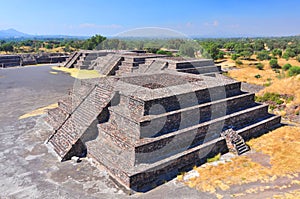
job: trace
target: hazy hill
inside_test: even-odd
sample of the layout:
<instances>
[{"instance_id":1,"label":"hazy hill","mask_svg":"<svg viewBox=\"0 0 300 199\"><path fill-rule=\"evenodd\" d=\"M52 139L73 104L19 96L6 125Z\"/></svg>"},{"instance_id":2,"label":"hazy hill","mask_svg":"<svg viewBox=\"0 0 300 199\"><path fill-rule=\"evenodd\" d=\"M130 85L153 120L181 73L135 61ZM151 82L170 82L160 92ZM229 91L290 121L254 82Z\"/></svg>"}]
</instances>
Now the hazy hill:
<instances>
[{"instance_id":1,"label":"hazy hill","mask_svg":"<svg viewBox=\"0 0 300 199\"><path fill-rule=\"evenodd\" d=\"M15 38L26 37L30 37L30 35L16 30L11 28L11 29L4 30L0 30L0 38Z\"/></svg>"}]
</instances>

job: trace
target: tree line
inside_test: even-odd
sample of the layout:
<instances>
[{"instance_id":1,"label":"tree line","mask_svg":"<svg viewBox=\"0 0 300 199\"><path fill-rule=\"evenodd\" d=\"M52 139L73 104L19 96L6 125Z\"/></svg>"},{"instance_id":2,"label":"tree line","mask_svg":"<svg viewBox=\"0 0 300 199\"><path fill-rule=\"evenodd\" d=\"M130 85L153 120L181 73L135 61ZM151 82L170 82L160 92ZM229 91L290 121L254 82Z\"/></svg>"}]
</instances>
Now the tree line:
<instances>
[{"instance_id":1,"label":"tree line","mask_svg":"<svg viewBox=\"0 0 300 199\"><path fill-rule=\"evenodd\" d=\"M211 58L215 60L224 58L225 55L230 57L233 60L249 60L253 54L256 54L258 60L270 60L279 57L286 59L292 58L296 58L300 60L300 37L298 36L291 37L263 38L239 38L217 39L148 39L142 38L138 39L126 38L107 38L100 35L96 35L86 39L50 39L36 40L32 39L20 41L0 41L0 51L16 53L21 52L22 47L29 47L32 52L39 52L41 48L49 49L54 49L60 47L66 52L76 51L81 49L92 50L110 49L121 50L130 50L134 49L139 50L145 50L149 52L163 54L167 54L169 49L178 51L174 56L202 57L207 58Z\"/></svg>"}]
</instances>

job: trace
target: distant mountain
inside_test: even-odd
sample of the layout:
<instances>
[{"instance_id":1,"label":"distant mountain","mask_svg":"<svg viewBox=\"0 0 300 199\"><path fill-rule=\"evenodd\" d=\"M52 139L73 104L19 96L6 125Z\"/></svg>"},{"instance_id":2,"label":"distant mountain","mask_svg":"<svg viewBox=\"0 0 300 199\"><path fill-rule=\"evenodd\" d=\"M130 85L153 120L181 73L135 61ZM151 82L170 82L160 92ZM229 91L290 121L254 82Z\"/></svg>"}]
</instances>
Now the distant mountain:
<instances>
[{"instance_id":1,"label":"distant mountain","mask_svg":"<svg viewBox=\"0 0 300 199\"><path fill-rule=\"evenodd\" d=\"M30 37L31 35L21 32L11 28L11 29L4 30L0 30L0 38L17 38L26 37Z\"/></svg>"},{"instance_id":2,"label":"distant mountain","mask_svg":"<svg viewBox=\"0 0 300 199\"><path fill-rule=\"evenodd\" d=\"M15 39L19 40L26 39L86 39L90 37L86 36L79 36L61 35L32 35L21 32L16 30L12 28L10 29L4 30L0 30L0 39Z\"/></svg>"}]
</instances>

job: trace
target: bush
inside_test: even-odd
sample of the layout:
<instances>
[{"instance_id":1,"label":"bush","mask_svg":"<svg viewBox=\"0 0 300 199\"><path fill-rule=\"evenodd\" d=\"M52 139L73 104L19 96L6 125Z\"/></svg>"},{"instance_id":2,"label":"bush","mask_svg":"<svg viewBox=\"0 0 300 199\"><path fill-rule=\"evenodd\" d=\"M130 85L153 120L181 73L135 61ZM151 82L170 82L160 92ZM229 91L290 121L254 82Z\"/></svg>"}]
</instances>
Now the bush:
<instances>
[{"instance_id":1,"label":"bush","mask_svg":"<svg viewBox=\"0 0 300 199\"><path fill-rule=\"evenodd\" d=\"M298 66L292 66L288 71L288 75L290 76L294 76L300 74L300 67Z\"/></svg>"},{"instance_id":2,"label":"bush","mask_svg":"<svg viewBox=\"0 0 300 199\"><path fill-rule=\"evenodd\" d=\"M297 61L300 62L300 53L296 58Z\"/></svg>"},{"instance_id":3,"label":"bush","mask_svg":"<svg viewBox=\"0 0 300 199\"><path fill-rule=\"evenodd\" d=\"M255 75L254 77L258 79L261 78L261 75L259 74Z\"/></svg>"},{"instance_id":4,"label":"bush","mask_svg":"<svg viewBox=\"0 0 300 199\"><path fill-rule=\"evenodd\" d=\"M277 56L281 57L282 55L282 50L278 49L274 49L272 52L273 56Z\"/></svg>"},{"instance_id":5,"label":"bush","mask_svg":"<svg viewBox=\"0 0 300 199\"><path fill-rule=\"evenodd\" d=\"M232 54L231 57L232 60L235 60L241 56L238 54Z\"/></svg>"},{"instance_id":6,"label":"bush","mask_svg":"<svg viewBox=\"0 0 300 199\"><path fill-rule=\"evenodd\" d=\"M214 162L220 160L221 154L220 152L219 154L218 154L215 156L211 158L208 158L207 161L209 163Z\"/></svg>"},{"instance_id":7,"label":"bush","mask_svg":"<svg viewBox=\"0 0 300 199\"><path fill-rule=\"evenodd\" d=\"M293 96L281 95L277 93L270 93L268 92L266 93L262 96L257 96L255 97L255 101L260 102L265 102L269 101L274 102L278 105L280 105L284 103L284 101L280 98L283 98L287 103L293 100Z\"/></svg>"},{"instance_id":8,"label":"bush","mask_svg":"<svg viewBox=\"0 0 300 199\"><path fill-rule=\"evenodd\" d=\"M269 52L267 51L262 51L257 54L257 59L261 60L261 61L265 60L269 60L270 59Z\"/></svg>"},{"instance_id":9,"label":"bush","mask_svg":"<svg viewBox=\"0 0 300 199\"><path fill-rule=\"evenodd\" d=\"M167 55L171 56L172 54L172 52L162 50L158 50L157 52L156 50L156 54L160 54Z\"/></svg>"},{"instance_id":10,"label":"bush","mask_svg":"<svg viewBox=\"0 0 300 199\"><path fill-rule=\"evenodd\" d=\"M257 69L262 70L263 70L264 66L262 63L258 63L256 66Z\"/></svg>"},{"instance_id":11,"label":"bush","mask_svg":"<svg viewBox=\"0 0 300 199\"><path fill-rule=\"evenodd\" d=\"M289 70L292 66L292 65L288 63L286 64L281 68L285 71Z\"/></svg>"},{"instance_id":12,"label":"bush","mask_svg":"<svg viewBox=\"0 0 300 199\"><path fill-rule=\"evenodd\" d=\"M277 59L271 59L269 63L271 68L279 68L278 62Z\"/></svg>"},{"instance_id":13,"label":"bush","mask_svg":"<svg viewBox=\"0 0 300 199\"><path fill-rule=\"evenodd\" d=\"M244 63L242 61L238 60L237 59L235 63L237 64L235 65L242 65Z\"/></svg>"}]
</instances>

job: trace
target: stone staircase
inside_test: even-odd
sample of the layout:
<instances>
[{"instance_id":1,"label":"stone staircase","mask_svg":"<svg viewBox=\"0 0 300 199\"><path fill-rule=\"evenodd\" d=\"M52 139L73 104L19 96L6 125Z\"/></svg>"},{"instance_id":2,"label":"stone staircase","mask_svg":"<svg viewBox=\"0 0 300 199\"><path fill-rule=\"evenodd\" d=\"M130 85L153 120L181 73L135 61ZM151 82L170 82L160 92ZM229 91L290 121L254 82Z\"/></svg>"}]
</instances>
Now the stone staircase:
<instances>
[{"instance_id":1,"label":"stone staircase","mask_svg":"<svg viewBox=\"0 0 300 199\"><path fill-rule=\"evenodd\" d=\"M64 64L64 67L69 68L73 68L75 63L76 63L78 58L81 56L81 52L75 52L71 54L69 58L68 58Z\"/></svg>"},{"instance_id":2,"label":"stone staircase","mask_svg":"<svg viewBox=\"0 0 300 199\"><path fill-rule=\"evenodd\" d=\"M163 70L167 68L167 63L166 61L156 60L149 60L144 64L140 64L137 69L132 72L137 73L155 73Z\"/></svg>"},{"instance_id":3,"label":"stone staircase","mask_svg":"<svg viewBox=\"0 0 300 199\"><path fill-rule=\"evenodd\" d=\"M169 68L172 69L173 69L179 72L195 74L210 74L221 73L221 66L217 66L215 65L213 60L207 59L202 59L200 60L186 60L174 62L170 62L169 64Z\"/></svg>"},{"instance_id":4,"label":"stone staircase","mask_svg":"<svg viewBox=\"0 0 300 199\"><path fill-rule=\"evenodd\" d=\"M98 57L95 61L94 60L89 68L90 69L98 70L99 74L107 76L108 75L115 75L116 72L123 59L120 55L116 54L108 54L108 55L100 57Z\"/></svg>"},{"instance_id":5,"label":"stone staircase","mask_svg":"<svg viewBox=\"0 0 300 199\"><path fill-rule=\"evenodd\" d=\"M80 51L72 53L68 59L66 61L64 65L64 67L71 68L85 69L89 69L91 64L95 60L99 57L104 56L110 53L115 53L112 51L94 51L84 50L80 50Z\"/></svg>"},{"instance_id":6,"label":"stone staircase","mask_svg":"<svg viewBox=\"0 0 300 199\"><path fill-rule=\"evenodd\" d=\"M239 155L240 155L250 150L250 147L247 145L246 144L242 136L237 133L236 131L231 128L221 133L222 137L226 140L227 148L228 146L229 151L233 152Z\"/></svg>"},{"instance_id":7,"label":"stone staircase","mask_svg":"<svg viewBox=\"0 0 300 199\"><path fill-rule=\"evenodd\" d=\"M279 125L280 125L280 116L275 116L268 113L268 106L254 103L254 94L240 91L240 82L204 76L189 75L181 73L173 73L171 74L148 74L133 76L120 77L121 87L118 105L109 107L109 121L98 125L99 133L97 138L86 143L88 155L107 169L113 177L126 187L136 191L146 191L175 177L179 172L191 170L193 166L204 163L208 157L212 157L218 153L224 153L228 151L225 140L220 133L229 128L233 128L236 133L232 143L239 155L248 150L241 136L247 139L258 136ZM163 109L153 110L156 105L163 106ZM181 79L186 79L187 84L180 84ZM166 85L158 89L155 84ZM153 87L149 86L151 81L155 83ZM214 85L207 83L215 81ZM221 81L225 84L220 87Z\"/></svg>"},{"instance_id":8,"label":"stone staircase","mask_svg":"<svg viewBox=\"0 0 300 199\"><path fill-rule=\"evenodd\" d=\"M113 84L112 79L102 78L90 89L84 87L76 93L81 93L80 97L73 100L75 101L73 104L72 99L67 98L59 102L59 107L55 110L56 114L52 114L53 111L49 111L47 120L50 125L54 128L53 134L49 137L48 142L52 144L56 152L60 157L62 161L70 158L74 155L77 155L83 152L84 147L80 139L81 137L102 112L105 107L109 104L113 96ZM72 98L77 95L71 94Z\"/></svg>"}]
</instances>

